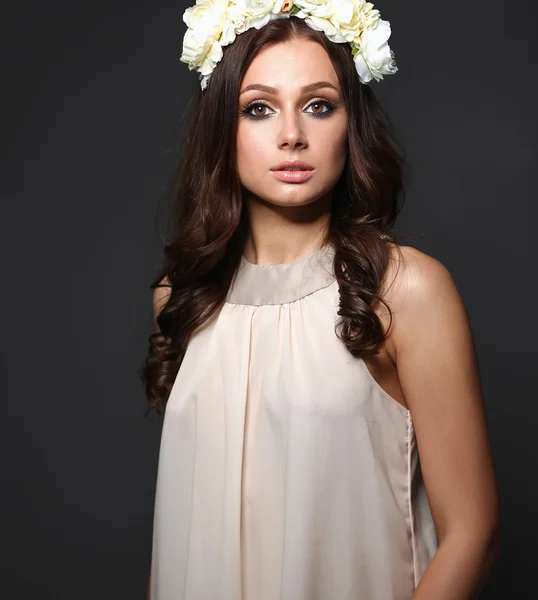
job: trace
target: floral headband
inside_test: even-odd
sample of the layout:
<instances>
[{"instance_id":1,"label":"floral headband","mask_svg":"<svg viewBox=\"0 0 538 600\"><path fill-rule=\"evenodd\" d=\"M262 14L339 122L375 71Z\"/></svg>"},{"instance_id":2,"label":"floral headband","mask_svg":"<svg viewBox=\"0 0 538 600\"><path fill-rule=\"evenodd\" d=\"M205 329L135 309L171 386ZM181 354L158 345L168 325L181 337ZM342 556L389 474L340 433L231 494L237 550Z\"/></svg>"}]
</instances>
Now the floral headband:
<instances>
[{"instance_id":1,"label":"floral headband","mask_svg":"<svg viewBox=\"0 0 538 600\"><path fill-rule=\"evenodd\" d=\"M190 70L196 69L200 76L202 91L206 88L212 71L223 56L223 47L232 43L237 35L253 27L259 29L273 19L295 16L301 18L313 29L324 32L331 41L338 43L349 43L360 82L366 84L373 79L380 80L386 75L396 73L398 69L394 60L394 54L387 43L391 33L390 23L381 19L379 11L373 8L373 4L362 0L196 0L196 5L186 9L182 18L188 27L184 39L181 61L188 64Z\"/></svg>"}]
</instances>

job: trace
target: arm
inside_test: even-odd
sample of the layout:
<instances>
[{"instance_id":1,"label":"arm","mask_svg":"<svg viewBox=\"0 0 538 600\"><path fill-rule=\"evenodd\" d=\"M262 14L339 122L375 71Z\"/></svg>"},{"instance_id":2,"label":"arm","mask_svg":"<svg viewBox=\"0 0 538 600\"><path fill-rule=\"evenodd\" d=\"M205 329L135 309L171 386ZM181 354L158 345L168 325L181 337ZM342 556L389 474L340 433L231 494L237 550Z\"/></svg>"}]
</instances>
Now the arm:
<instances>
[{"instance_id":1,"label":"arm","mask_svg":"<svg viewBox=\"0 0 538 600\"><path fill-rule=\"evenodd\" d=\"M439 548L426 569L413 596L413 600L473 600L482 588L498 552L498 495L488 435L477 361L468 317L451 275L439 261L410 247L402 247L407 263L394 297L396 308L393 336L398 376L414 422L424 482L439 540Z\"/></svg>"},{"instance_id":2,"label":"arm","mask_svg":"<svg viewBox=\"0 0 538 600\"><path fill-rule=\"evenodd\" d=\"M153 322L156 333L160 331L157 322L157 318L168 299L171 291L170 284L166 277L161 281L161 285L168 287L156 287L153 294ZM151 564L150 566L148 578L147 600L151 600Z\"/></svg>"}]
</instances>

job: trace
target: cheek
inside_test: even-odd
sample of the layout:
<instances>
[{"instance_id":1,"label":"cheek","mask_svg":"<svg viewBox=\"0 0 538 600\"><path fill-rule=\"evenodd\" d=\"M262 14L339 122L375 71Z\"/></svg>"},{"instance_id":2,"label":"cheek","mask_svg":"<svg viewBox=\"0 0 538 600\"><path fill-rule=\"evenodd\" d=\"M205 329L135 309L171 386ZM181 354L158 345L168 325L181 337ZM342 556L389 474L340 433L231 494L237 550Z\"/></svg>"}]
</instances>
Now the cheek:
<instances>
[{"instance_id":1,"label":"cheek","mask_svg":"<svg viewBox=\"0 0 538 600\"><path fill-rule=\"evenodd\" d=\"M260 128L249 128L246 124L238 128L237 139L237 154L238 166L240 170L244 170L252 165L261 165L260 160L268 150L270 142L269 136L264 135Z\"/></svg>"},{"instance_id":2,"label":"cheek","mask_svg":"<svg viewBox=\"0 0 538 600\"><path fill-rule=\"evenodd\" d=\"M337 165L344 161L347 149L347 127L343 126L339 127L335 127L319 138L317 145L319 149L319 154L327 158L328 162Z\"/></svg>"}]
</instances>

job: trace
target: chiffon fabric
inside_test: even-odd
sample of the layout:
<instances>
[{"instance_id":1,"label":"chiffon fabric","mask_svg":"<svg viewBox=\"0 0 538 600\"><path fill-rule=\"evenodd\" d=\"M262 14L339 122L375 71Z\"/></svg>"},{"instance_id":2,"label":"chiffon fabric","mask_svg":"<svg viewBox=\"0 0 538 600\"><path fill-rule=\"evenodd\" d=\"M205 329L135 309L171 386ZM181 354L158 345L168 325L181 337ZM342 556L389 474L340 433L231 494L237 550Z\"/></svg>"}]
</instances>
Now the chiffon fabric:
<instances>
[{"instance_id":1,"label":"chiffon fabric","mask_svg":"<svg viewBox=\"0 0 538 600\"><path fill-rule=\"evenodd\" d=\"M272 265L255 265L242 258L225 303L215 319L197 332L191 339L167 403L163 425L158 468L153 529L151 600L410 600L425 569L439 545L422 477L411 413L379 386L362 359L354 358L335 334L339 292L333 269L334 247L329 243L294 262Z\"/></svg>"}]
</instances>

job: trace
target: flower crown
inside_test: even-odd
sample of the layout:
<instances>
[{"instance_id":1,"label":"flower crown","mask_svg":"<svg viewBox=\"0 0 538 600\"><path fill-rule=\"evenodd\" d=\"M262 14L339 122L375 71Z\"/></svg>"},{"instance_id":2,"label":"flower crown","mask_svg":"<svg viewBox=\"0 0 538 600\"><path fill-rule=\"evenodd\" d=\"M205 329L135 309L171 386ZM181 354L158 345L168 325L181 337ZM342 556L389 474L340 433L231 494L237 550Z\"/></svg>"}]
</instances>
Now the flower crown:
<instances>
[{"instance_id":1,"label":"flower crown","mask_svg":"<svg viewBox=\"0 0 538 600\"><path fill-rule=\"evenodd\" d=\"M393 52L387 43L391 33L390 23L381 19L379 11L373 8L373 4L364 0L196 0L196 5L186 9L182 17L188 28L184 37L181 61L188 64L190 70L196 69L199 73L202 91L206 88L212 71L223 56L223 47L232 43L237 35L253 27L259 29L273 19L295 16L301 18L313 29L324 32L331 41L338 43L349 43L360 82L367 85L372 79L380 80L386 75L397 73Z\"/></svg>"}]
</instances>

